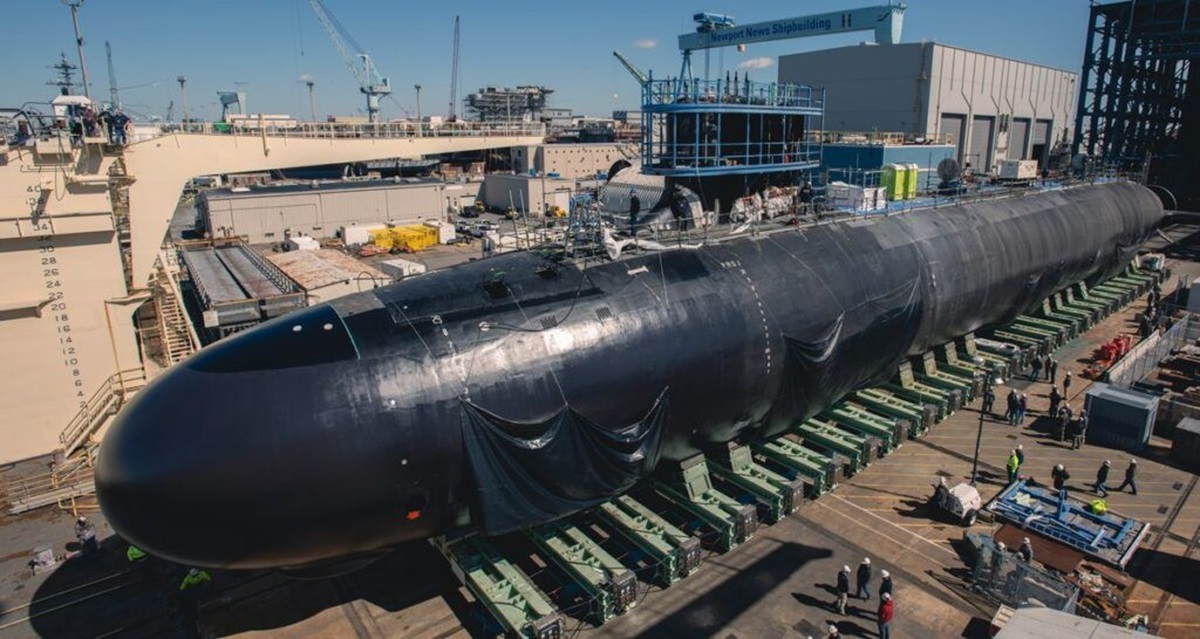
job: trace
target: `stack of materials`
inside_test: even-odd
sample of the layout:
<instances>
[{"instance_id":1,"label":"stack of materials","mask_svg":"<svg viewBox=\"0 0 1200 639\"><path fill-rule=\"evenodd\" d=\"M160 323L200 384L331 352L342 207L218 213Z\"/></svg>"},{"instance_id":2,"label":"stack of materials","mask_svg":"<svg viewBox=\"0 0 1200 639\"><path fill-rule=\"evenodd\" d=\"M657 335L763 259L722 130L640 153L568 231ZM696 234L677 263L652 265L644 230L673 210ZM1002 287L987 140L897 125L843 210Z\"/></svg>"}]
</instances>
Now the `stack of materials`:
<instances>
[{"instance_id":1,"label":"stack of materials","mask_svg":"<svg viewBox=\"0 0 1200 639\"><path fill-rule=\"evenodd\" d=\"M848 210L855 212L866 212L884 209L887 205L887 188L864 187L843 182L832 182L826 188L826 198L829 205L834 208Z\"/></svg>"}]
</instances>

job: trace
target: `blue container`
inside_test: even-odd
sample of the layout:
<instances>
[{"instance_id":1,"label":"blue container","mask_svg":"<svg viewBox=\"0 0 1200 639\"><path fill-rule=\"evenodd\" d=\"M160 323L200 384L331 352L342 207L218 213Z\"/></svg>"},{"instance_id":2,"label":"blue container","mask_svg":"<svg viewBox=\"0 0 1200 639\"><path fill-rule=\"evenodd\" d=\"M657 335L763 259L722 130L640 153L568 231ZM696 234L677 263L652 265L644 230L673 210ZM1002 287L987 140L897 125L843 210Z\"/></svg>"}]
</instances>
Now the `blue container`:
<instances>
[{"instance_id":1,"label":"blue container","mask_svg":"<svg viewBox=\"0 0 1200 639\"><path fill-rule=\"evenodd\" d=\"M1096 382L1087 392L1085 407L1088 413L1087 443L1107 446L1132 452L1139 452L1145 448L1152 433L1160 397Z\"/></svg>"}]
</instances>

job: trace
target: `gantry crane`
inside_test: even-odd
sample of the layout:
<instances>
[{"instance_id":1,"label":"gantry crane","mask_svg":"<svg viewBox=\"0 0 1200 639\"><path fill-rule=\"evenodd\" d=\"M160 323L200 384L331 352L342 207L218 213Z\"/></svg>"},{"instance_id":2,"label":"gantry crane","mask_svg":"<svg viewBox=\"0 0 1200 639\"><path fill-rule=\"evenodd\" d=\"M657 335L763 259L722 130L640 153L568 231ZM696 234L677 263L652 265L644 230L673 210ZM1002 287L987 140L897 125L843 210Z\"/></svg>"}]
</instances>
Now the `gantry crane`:
<instances>
[{"instance_id":1,"label":"gantry crane","mask_svg":"<svg viewBox=\"0 0 1200 639\"><path fill-rule=\"evenodd\" d=\"M368 120L373 123L379 121L380 97L390 95L392 91L388 78L382 77L374 65L370 56L354 39L328 10L321 0L309 0L309 4L327 32L334 45L359 83L360 92L366 96Z\"/></svg>"}]
</instances>

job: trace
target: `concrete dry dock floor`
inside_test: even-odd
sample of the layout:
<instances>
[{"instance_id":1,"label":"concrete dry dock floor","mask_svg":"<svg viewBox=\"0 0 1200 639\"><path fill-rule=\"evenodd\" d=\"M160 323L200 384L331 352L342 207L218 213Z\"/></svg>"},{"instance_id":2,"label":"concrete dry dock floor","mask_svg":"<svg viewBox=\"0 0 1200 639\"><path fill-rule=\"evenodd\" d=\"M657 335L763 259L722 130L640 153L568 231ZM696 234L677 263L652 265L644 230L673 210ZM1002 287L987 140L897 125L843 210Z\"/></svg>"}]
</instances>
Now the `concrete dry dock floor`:
<instances>
[{"instance_id":1,"label":"concrete dry dock floor","mask_svg":"<svg viewBox=\"0 0 1200 639\"><path fill-rule=\"evenodd\" d=\"M755 538L730 553L709 556L701 571L667 589L651 588L633 610L598 629L569 620L567 628L595 637L820 637L832 621L848 636L875 636L874 603L850 600L850 614L842 618L831 611L836 573L843 563L855 568L864 555L894 575L897 603L895 637L980 637L991 611L976 609L955 593L965 569L955 546L965 529L931 514L924 505L937 475L955 482L969 477L978 421L976 407L968 407L932 429L926 439L910 442L784 521L761 529ZM440 555L425 544L395 551L365 569L320 580L296 580L276 572L230 573L214 571L214 583L201 597L197 617L200 636L273 637L412 637L424 639L478 635L487 624L482 610L457 583ZM70 560L50 574L33 577L26 566L32 547L50 543L61 553L73 538L72 517L54 509L0 519L0 637L187 637L187 612L178 598L178 576L167 566L153 562L129 566L116 539L100 558ZM1176 638L1200 636L1200 562L1195 551L1200 533L1200 492L1196 475L1171 465L1165 452L1169 443L1157 439L1141 459L1137 495L1113 492L1108 501L1113 510L1153 523L1154 529L1128 567L1135 581L1128 604L1159 624L1159 635ZM1057 462L1072 472L1071 489L1084 499L1102 460L1113 460L1110 488L1119 485L1129 454L1092 445L1073 452L1039 423L1048 402L1049 384L1006 379L1006 384L1029 394L1030 418L1020 429L987 418L980 447L981 488L986 499L1000 490L1008 451L1020 443L1028 456L1023 472L1044 480ZM1139 301L1057 352L1062 369L1080 370L1092 349L1117 333L1134 331L1133 314L1145 305ZM1072 406L1079 408L1088 382L1077 377L1071 389ZM1200 273L1200 264L1178 261L1175 272ZM984 533L998 526L979 522L974 529ZM112 534L99 519L100 536Z\"/></svg>"}]
</instances>

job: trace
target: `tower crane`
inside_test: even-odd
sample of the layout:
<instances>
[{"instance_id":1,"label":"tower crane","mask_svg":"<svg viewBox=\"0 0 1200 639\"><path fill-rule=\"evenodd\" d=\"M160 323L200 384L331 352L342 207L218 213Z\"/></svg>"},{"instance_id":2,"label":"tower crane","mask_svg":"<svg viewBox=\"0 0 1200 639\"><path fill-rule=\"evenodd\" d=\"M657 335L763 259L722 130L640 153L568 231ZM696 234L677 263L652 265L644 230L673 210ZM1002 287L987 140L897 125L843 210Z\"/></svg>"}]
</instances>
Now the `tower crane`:
<instances>
[{"instance_id":1,"label":"tower crane","mask_svg":"<svg viewBox=\"0 0 1200 639\"><path fill-rule=\"evenodd\" d=\"M359 83L360 92L366 95L368 120L373 123L379 122L380 98L392 94L389 79L380 75L371 58L329 11L321 0L309 0L309 4L328 34L332 42Z\"/></svg>"}]
</instances>

